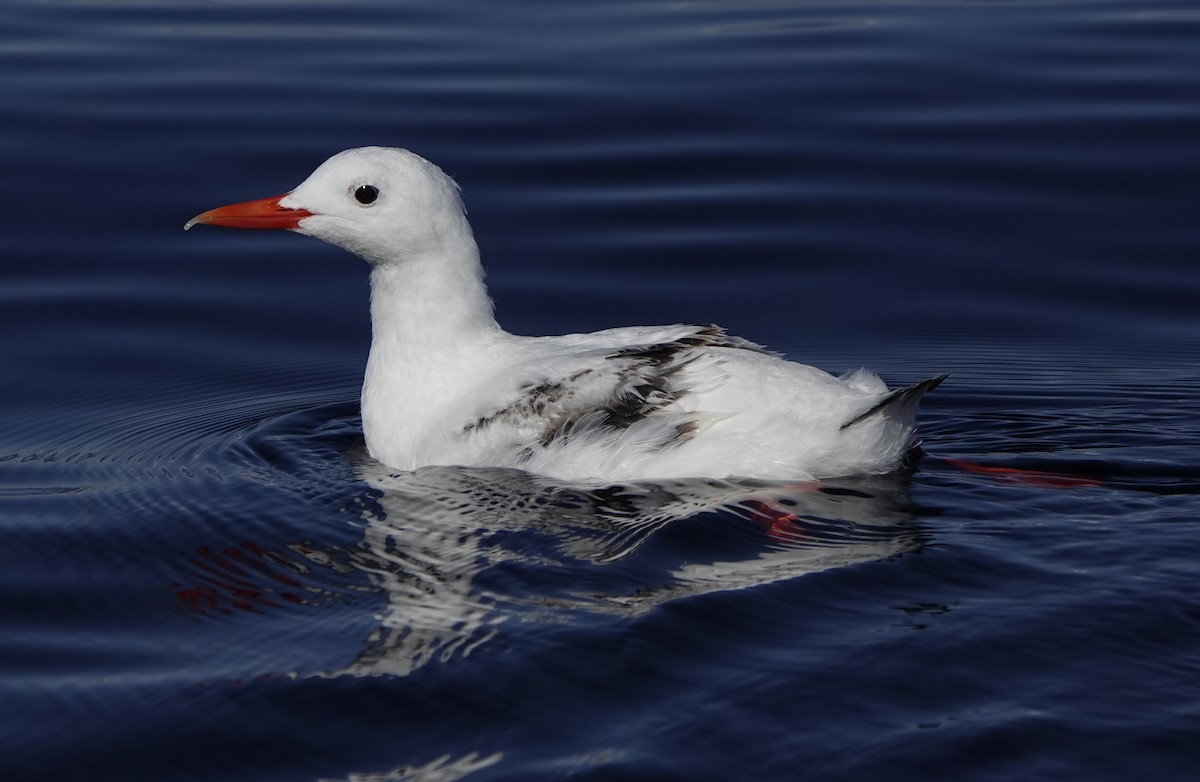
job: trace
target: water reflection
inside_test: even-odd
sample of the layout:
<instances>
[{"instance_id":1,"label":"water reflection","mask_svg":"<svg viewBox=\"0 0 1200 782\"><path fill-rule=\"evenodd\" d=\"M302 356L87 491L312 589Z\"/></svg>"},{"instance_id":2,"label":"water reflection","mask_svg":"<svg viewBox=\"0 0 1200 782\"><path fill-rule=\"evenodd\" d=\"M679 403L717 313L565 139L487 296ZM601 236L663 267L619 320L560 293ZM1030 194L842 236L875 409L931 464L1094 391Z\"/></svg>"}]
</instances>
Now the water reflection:
<instances>
[{"instance_id":1,"label":"water reflection","mask_svg":"<svg viewBox=\"0 0 1200 782\"><path fill-rule=\"evenodd\" d=\"M566 486L519 471L496 469L432 468L396 473L365 457L357 460L356 471L371 489L360 516L365 524L362 543L345 557L306 551L313 561L335 561L365 573L387 599L377 626L352 664L325 675L407 675L433 661L467 655L499 634L502 623L516 618L569 623L575 611L638 615L665 603L717 591L743 589L820 571L889 557L921 547L926 537L914 521L905 475L790 485L709 480L667 481L585 488ZM666 545L643 556L639 551L669 524L701 523L689 536L686 559Z\"/></svg>"},{"instance_id":2,"label":"water reflection","mask_svg":"<svg viewBox=\"0 0 1200 782\"><path fill-rule=\"evenodd\" d=\"M588 487L570 486L516 470L439 467L397 473L359 452L345 462L344 446L357 437L352 418L338 418L314 432L313 421L329 421L331 416L306 414L272 418L238 443L244 478L285 493L269 514L301 511L313 519L303 526L318 531L317 520L330 521L323 507L358 528L325 533L321 539L272 544L262 541L196 549L186 575L170 583L178 605L196 619L306 609L320 613L304 619L309 631L343 639L350 615L363 619L364 605L374 611L366 637L340 658L349 662L306 674L327 676L407 675L435 662L466 656L495 638L514 622L564 625L589 616L638 616L666 603L715 592L747 589L807 574L882 559L920 548L927 540L908 494L908 474L789 484L720 480L675 480ZM241 485L230 490L231 501L243 502ZM280 667L299 673L293 658Z\"/></svg>"},{"instance_id":3,"label":"water reflection","mask_svg":"<svg viewBox=\"0 0 1200 782\"><path fill-rule=\"evenodd\" d=\"M493 765L502 759L501 752L482 757L473 752L456 759L447 754L420 766L404 765L382 772L351 773L346 777L338 779L322 778L317 782L456 782L475 772Z\"/></svg>"}]
</instances>

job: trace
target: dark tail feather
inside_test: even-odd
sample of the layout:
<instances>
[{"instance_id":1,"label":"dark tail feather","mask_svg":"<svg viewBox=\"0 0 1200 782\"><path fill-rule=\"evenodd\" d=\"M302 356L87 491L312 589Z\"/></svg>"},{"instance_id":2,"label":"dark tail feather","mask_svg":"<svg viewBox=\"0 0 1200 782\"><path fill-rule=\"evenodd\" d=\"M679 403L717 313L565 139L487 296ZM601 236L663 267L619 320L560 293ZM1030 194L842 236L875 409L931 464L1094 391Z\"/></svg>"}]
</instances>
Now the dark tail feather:
<instances>
[{"instance_id":1,"label":"dark tail feather","mask_svg":"<svg viewBox=\"0 0 1200 782\"><path fill-rule=\"evenodd\" d=\"M876 404L864 412L858 415L840 427L843 430L873 416L887 411L894 408L903 408L910 405L915 405L922 395L935 388L950 374L948 372L938 376L918 382L908 387L896 390L886 395Z\"/></svg>"}]
</instances>

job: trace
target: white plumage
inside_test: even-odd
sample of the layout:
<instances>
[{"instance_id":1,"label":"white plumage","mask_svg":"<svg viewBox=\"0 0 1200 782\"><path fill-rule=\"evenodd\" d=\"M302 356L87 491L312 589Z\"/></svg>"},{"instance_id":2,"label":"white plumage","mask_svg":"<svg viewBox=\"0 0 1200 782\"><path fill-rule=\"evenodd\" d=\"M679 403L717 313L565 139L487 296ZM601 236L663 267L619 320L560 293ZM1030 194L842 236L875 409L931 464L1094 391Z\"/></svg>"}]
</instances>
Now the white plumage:
<instances>
[{"instance_id":1,"label":"white plumage","mask_svg":"<svg viewBox=\"0 0 1200 782\"><path fill-rule=\"evenodd\" d=\"M369 452L385 465L407 470L427 465L511 466L568 481L599 482L657 478L741 476L768 479L804 479L885 472L898 467L914 440L917 402L943 375L891 393L879 378L863 369L838 379L816 368L789 361L712 326L629 327L552 337L525 337L507 333L495 322L478 251L455 183L435 165L404 149L370 147L339 152L289 194L210 210L188 222L251 228L284 228L328 241L370 262L373 337L362 394L363 427Z\"/></svg>"}]
</instances>

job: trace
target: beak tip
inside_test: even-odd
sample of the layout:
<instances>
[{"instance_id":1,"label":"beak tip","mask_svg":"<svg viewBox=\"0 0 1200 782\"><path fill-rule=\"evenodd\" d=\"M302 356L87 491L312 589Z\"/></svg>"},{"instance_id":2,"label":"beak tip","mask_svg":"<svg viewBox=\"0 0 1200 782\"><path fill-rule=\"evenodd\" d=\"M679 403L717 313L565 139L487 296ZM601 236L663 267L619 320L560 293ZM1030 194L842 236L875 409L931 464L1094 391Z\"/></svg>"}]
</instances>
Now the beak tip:
<instances>
[{"instance_id":1,"label":"beak tip","mask_svg":"<svg viewBox=\"0 0 1200 782\"><path fill-rule=\"evenodd\" d=\"M197 215L188 220L183 227L184 232L188 231L195 226L199 224L204 224L208 222L209 215L213 210L208 211Z\"/></svg>"}]
</instances>

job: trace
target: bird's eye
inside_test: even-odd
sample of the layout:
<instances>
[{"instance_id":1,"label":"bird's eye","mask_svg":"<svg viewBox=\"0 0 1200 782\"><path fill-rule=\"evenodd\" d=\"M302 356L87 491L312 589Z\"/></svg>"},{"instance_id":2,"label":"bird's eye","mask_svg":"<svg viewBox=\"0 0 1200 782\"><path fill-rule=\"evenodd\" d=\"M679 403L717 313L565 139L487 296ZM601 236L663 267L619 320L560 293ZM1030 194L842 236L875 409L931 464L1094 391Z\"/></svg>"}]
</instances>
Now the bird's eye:
<instances>
[{"instance_id":1,"label":"bird's eye","mask_svg":"<svg viewBox=\"0 0 1200 782\"><path fill-rule=\"evenodd\" d=\"M379 194L379 190L376 186L370 185L359 185L354 192L354 197L360 204L369 205L375 202Z\"/></svg>"}]
</instances>

